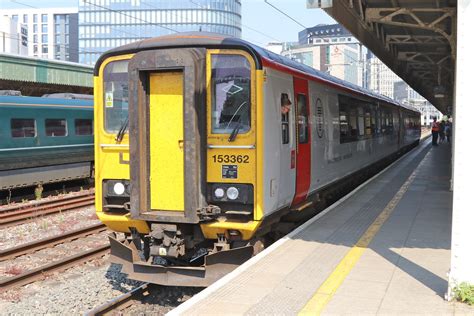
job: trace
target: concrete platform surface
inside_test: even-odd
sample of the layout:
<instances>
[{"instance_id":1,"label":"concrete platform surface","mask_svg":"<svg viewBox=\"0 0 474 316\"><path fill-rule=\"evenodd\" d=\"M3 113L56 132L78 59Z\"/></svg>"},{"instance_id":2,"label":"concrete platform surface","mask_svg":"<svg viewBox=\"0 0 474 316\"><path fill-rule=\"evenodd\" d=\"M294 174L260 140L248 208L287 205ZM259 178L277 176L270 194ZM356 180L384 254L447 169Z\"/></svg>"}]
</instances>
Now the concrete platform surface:
<instances>
[{"instance_id":1,"label":"concrete platform surface","mask_svg":"<svg viewBox=\"0 0 474 316\"><path fill-rule=\"evenodd\" d=\"M452 196L450 189L451 167L451 153L448 143L433 147L426 141L391 166L309 221L228 275L169 313L173 315L314 315L318 314L329 315L353 314L368 315L402 314L459 315L474 315L474 308L463 304L445 301L444 296L448 286L447 275L450 263Z\"/></svg>"}]
</instances>

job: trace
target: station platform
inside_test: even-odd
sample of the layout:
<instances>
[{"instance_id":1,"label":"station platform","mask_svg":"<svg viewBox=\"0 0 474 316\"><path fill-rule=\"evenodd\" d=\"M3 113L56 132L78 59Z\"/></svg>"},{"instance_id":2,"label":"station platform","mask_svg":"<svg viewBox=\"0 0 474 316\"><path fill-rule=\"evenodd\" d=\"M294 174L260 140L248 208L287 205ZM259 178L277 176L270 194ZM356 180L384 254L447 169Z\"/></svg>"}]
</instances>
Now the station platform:
<instances>
[{"instance_id":1,"label":"station platform","mask_svg":"<svg viewBox=\"0 0 474 316\"><path fill-rule=\"evenodd\" d=\"M449 144L444 143L432 148L429 138L383 171L273 245L248 261L234 271L173 310L169 315L270 315L361 314L365 315L406 314L474 314L474 308L461 303L447 302L444 297L448 287L447 275L450 265L452 194L450 190L451 168L451 149Z\"/></svg>"}]
</instances>

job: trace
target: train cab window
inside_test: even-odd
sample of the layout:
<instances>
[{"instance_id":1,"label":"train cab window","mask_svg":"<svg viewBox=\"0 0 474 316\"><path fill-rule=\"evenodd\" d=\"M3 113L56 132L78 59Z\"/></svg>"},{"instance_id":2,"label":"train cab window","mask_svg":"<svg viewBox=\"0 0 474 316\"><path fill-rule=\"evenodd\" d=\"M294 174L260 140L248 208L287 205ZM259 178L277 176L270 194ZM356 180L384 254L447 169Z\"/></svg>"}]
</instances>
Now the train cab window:
<instances>
[{"instance_id":1,"label":"train cab window","mask_svg":"<svg viewBox=\"0 0 474 316\"><path fill-rule=\"evenodd\" d=\"M67 136L67 123L65 119L46 119L45 122L45 130L46 136L54 137L58 137Z\"/></svg>"},{"instance_id":2,"label":"train cab window","mask_svg":"<svg viewBox=\"0 0 474 316\"><path fill-rule=\"evenodd\" d=\"M129 98L128 83L128 60L121 60L108 63L104 70L103 76L104 78L104 98L105 120L105 130L110 133L116 133L124 126L128 124L128 102Z\"/></svg>"},{"instance_id":3,"label":"train cab window","mask_svg":"<svg viewBox=\"0 0 474 316\"><path fill-rule=\"evenodd\" d=\"M309 117L308 111L307 100L306 96L302 94L298 94L297 96L298 122L298 142L301 143L307 143L308 141L308 136L309 132L308 125L308 115Z\"/></svg>"},{"instance_id":4,"label":"train cab window","mask_svg":"<svg viewBox=\"0 0 474 316\"><path fill-rule=\"evenodd\" d=\"M20 138L35 137L36 135L36 121L33 119L11 119L11 134L13 138Z\"/></svg>"},{"instance_id":5,"label":"train cab window","mask_svg":"<svg viewBox=\"0 0 474 316\"><path fill-rule=\"evenodd\" d=\"M282 92L281 97L281 122L282 140L282 144L288 144L289 142L289 119L291 107L291 102L288 96L288 94Z\"/></svg>"},{"instance_id":6,"label":"train cab window","mask_svg":"<svg viewBox=\"0 0 474 316\"><path fill-rule=\"evenodd\" d=\"M249 61L243 55L223 54L215 54L211 56L211 62L212 66L211 73L212 108L211 125L213 134L242 134L247 132L251 129L250 120L251 107L250 100L251 74L251 69Z\"/></svg>"},{"instance_id":7,"label":"train cab window","mask_svg":"<svg viewBox=\"0 0 474 316\"><path fill-rule=\"evenodd\" d=\"M93 135L93 124L91 119L75 119L75 134L79 136Z\"/></svg>"}]
</instances>

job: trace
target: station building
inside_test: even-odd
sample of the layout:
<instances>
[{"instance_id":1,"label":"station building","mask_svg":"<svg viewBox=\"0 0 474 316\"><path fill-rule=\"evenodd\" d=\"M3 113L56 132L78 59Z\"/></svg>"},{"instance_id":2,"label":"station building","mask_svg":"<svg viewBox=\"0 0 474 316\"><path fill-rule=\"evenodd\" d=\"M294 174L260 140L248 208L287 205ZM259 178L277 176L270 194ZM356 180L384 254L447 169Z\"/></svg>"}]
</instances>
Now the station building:
<instances>
[{"instance_id":1,"label":"station building","mask_svg":"<svg viewBox=\"0 0 474 316\"><path fill-rule=\"evenodd\" d=\"M28 55L28 31L25 25L18 23L7 16L0 16L0 53L8 53L22 55Z\"/></svg>"},{"instance_id":2,"label":"station building","mask_svg":"<svg viewBox=\"0 0 474 316\"><path fill-rule=\"evenodd\" d=\"M75 62L78 62L78 12L77 7L68 7L66 8L40 8L16 9L0 10L0 16L6 16L10 18L15 22L25 26L27 31L28 47L28 56Z\"/></svg>"}]
</instances>

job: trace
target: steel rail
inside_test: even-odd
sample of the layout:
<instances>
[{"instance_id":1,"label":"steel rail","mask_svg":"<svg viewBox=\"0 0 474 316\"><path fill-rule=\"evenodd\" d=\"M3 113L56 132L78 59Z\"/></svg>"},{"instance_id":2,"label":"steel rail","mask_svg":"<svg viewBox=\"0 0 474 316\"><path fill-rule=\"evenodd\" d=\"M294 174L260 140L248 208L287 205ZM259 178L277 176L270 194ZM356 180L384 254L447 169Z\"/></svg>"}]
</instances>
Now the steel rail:
<instances>
[{"instance_id":1,"label":"steel rail","mask_svg":"<svg viewBox=\"0 0 474 316\"><path fill-rule=\"evenodd\" d=\"M92 234L97 234L101 232L106 231L105 225L101 223L96 224L61 234L19 245L20 246L9 248L0 252L0 261L11 259L25 254L32 253L36 251L80 238L82 238Z\"/></svg>"},{"instance_id":2,"label":"steel rail","mask_svg":"<svg viewBox=\"0 0 474 316\"><path fill-rule=\"evenodd\" d=\"M76 202L85 201L89 201L93 200L94 196L89 195L87 196L82 196L75 198L69 198L65 200L57 200L48 204L40 206L29 207L2 213L0 215L0 219L9 218L21 215L35 213L40 213L49 209L66 205Z\"/></svg>"},{"instance_id":3,"label":"steel rail","mask_svg":"<svg viewBox=\"0 0 474 316\"><path fill-rule=\"evenodd\" d=\"M11 289L43 279L47 276L46 273L58 272L66 270L71 267L91 260L95 258L101 257L109 252L110 245L109 244L80 253L39 267L16 276L0 279L0 293L4 292Z\"/></svg>"},{"instance_id":4,"label":"steel rail","mask_svg":"<svg viewBox=\"0 0 474 316\"><path fill-rule=\"evenodd\" d=\"M12 211L0 214L0 228L5 228L17 224L21 222L27 222L32 220L40 216L48 215L65 211L69 211L75 209L86 206L94 205L94 195L89 195L87 196L81 196L77 198L69 198L65 201L56 201L47 205L44 205L40 207L36 207L21 209L17 211Z\"/></svg>"},{"instance_id":5,"label":"steel rail","mask_svg":"<svg viewBox=\"0 0 474 316\"><path fill-rule=\"evenodd\" d=\"M133 300L137 300L147 292L151 283L146 283L126 293L120 295L91 310L87 311L83 316L88 316L105 315L113 311L119 311L125 309L133 304Z\"/></svg>"},{"instance_id":6,"label":"steel rail","mask_svg":"<svg viewBox=\"0 0 474 316\"><path fill-rule=\"evenodd\" d=\"M94 195L95 190L93 188L80 192L74 192L74 194L69 194L55 197L54 199L43 199L39 200L31 201L27 203L15 203L13 204L0 206L0 214L7 213L5 212L13 211L35 207L38 207L45 204L48 204L60 201L64 201L69 199L73 199L78 197Z\"/></svg>"}]
</instances>

